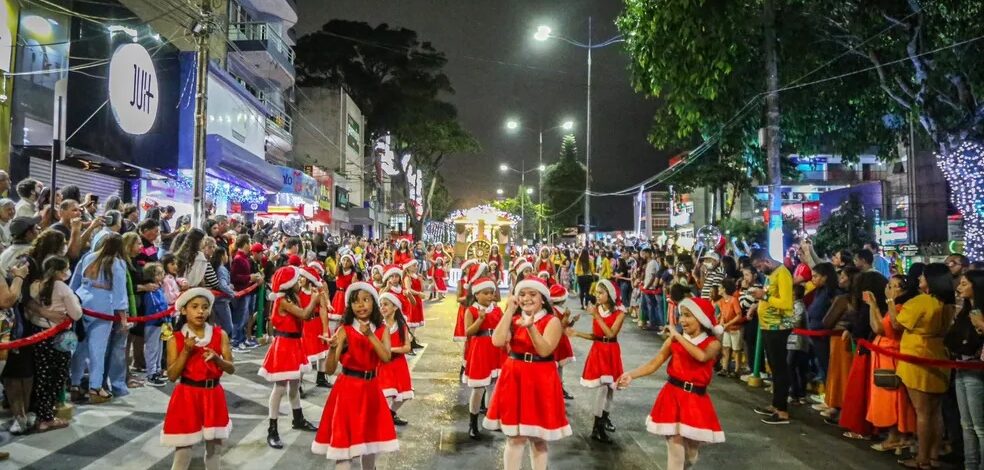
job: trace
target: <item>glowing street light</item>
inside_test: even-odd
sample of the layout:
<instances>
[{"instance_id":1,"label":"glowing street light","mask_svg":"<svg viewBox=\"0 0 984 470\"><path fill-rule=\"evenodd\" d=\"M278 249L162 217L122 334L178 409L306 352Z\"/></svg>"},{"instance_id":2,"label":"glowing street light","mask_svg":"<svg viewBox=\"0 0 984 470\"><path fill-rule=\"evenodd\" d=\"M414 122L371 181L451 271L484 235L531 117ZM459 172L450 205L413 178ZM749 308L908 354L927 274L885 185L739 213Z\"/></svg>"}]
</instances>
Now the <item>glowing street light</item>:
<instances>
[{"instance_id":1,"label":"glowing street light","mask_svg":"<svg viewBox=\"0 0 984 470\"><path fill-rule=\"evenodd\" d=\"M511 130L515 130L519 127L519 123L515 120L508 120L506 124L507 129Z\"/></svg>"},{"instance_id":2,"label":"glowing street light","mask_svg":"<svg viewBox=\"0 0 984 470\"><path fill-rule=\"evenodd\" d=\"M546 170L546 166L541 164L542 165L539 165L538 169L540 172L544 172Z\"/></svg>"},{"instance_id":3,"label":"glowing street light","mask_svg":"<svg viewBox=\"0 0 984 470\"><path fill-rule=\"evenodd\" d=\"M569 121L565 121L562 125L563 130L572 130L574 126L574 122L570 120L567 120Z\"/></svg>"},{"instance_id":4,"label":"glowing street light","mask_svg":"<svg viewBox=\"0 0 984 470\"><path fill-rule=\"evenodd\" d=\"M502 188L498 188L497 190L496 188L496 194L501 196L502 195L504 194L504 190Z\"/></svg>"},{"instance_id":5,"label":"glowing street light","mask_svg":"<svg viewBox=\"0 0 984 470\"><path fill-rule=\"evenodd\" d=\"M508 171L509 170L509 166L505 164L500 164L499 169L503 173Z\"/></svg>"},{"instance_id":6,"label":"glowing street light","mask_svg":"<svg viewBox=\"0 0 984 470\"><path fill-rule=\"evenodd\" d=\"M526 189L526 193L529 195L533 194L534 191L532 187L527 187Z\"/></svg>"},{"instance_id":7,"label":"glowing street light","mask_svg":"<svg viewBox=\"0 0 984 470\"><path fill-rule=\"evenodd\" d=\"M544 25L540 25L534 35L534 39L538 41L546 41L550 37L552 30L549 26Z\"/></svg>"}]
</instances>

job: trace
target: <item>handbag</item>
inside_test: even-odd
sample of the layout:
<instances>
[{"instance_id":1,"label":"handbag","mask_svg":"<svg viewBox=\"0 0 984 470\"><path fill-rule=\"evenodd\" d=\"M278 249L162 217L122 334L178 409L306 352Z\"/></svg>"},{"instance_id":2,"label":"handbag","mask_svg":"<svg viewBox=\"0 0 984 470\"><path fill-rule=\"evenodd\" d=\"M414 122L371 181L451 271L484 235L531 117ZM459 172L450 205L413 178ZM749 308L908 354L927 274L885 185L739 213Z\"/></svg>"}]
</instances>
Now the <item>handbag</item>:
<instances>
[{"instance_id":1,"label":"handbag","mask_svg":"<svg viewBox=\"0 0 984 470\"><path fill-rule=\"evenodd\" d=\"M888 390L897 390L901 385L901 380L897 374L895 369L875 369L873 372L873 380L876 387L882 388Z\"/></svg>"},{"instance_id":2,"label":"handbag","mask_svg":"<svg viewBox=\"0 0 984 470\"><path fill-rule=\"evenodd\" d=\"M52 341L53 347L57 351L70 354L74 353L78 346L78 337L73 329L69 328L55 336ZM52 326L50 320L48 320L49 326Z\"/></svg>"}]
</instances>

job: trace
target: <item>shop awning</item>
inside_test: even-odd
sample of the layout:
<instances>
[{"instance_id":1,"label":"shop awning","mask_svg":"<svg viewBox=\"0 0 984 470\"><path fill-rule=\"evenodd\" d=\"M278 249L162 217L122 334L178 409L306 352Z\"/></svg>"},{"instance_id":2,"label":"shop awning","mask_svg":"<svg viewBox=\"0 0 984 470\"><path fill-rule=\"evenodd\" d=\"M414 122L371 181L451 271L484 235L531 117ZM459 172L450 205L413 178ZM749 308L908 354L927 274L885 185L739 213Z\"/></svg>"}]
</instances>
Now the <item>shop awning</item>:
<instances>
[{"instance_id":1,"label":"shop awning","mask_svg":"<svg viewBox=\"0 0 984 470\"><path fill-rule=\"evenodd\" d=\"M221 136L215 134L206 136L206 158L208 171L221 178L225 173L267 192L279 192L283 185L282 177L280 168L269 163Z\"/></svg>"}]
</instances>

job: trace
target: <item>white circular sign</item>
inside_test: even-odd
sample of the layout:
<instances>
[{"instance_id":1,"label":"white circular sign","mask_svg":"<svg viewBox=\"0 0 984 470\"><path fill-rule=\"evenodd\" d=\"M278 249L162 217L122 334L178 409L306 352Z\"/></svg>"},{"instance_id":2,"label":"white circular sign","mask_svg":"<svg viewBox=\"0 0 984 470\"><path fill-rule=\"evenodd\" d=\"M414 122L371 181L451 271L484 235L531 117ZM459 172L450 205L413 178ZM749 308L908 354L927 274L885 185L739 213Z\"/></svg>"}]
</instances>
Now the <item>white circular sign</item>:
<instances>
[{"instance_id":1,"label":"white circular sign","mask_svg":"<svg viewBox=\"0 0 984 470\"><path fill-rule=\"evenodd\" d=\"M121 129L130 134L141 135L147 133L154 126L159 106L158 85L156 71L151 56L145 48L138 44L126 44L116 49L110 62L109 83L109 102L115 118Z\"/></svg>"}]
</instances>

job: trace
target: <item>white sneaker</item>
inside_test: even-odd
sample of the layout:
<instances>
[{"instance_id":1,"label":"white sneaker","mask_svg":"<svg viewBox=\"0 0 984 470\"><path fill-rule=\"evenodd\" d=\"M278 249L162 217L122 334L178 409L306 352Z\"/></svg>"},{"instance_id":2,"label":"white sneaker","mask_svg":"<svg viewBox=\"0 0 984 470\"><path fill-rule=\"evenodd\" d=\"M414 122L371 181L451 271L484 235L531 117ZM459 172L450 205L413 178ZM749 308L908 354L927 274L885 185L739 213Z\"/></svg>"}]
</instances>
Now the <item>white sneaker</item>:
<instances>
[{"instance_id":1,"label":"white sneaker","mask_svg":"<svg viewBox=\"0 0 984 470\"><path fill-rule=\"evenodd\" d=\"M36 423L36 418L37 420L36 414L32 412L28 412L26 415L27 421L26 425L26 429L33 429Z\"/></svg>"},{"instance_id":2,"label":"white sneaker","mask_svg":"<svg viewBox=\"0 0 984 470\"><path fill-rule=\"evenodd\" d=\"M829 408L828 406L822 403L818 403L820 404L815 404L811 406L812 409L818 411L822 412L828 410Z\"/></svg>"},{"instance_id":3,"label":"white sneaker","mask_svg":"<svg viewBox=\"0 0 984 470\"><path fill-rule=\"evenodd\" d=\"M824 395L820 394L813 394L815 395L811 395L807 398L815 404L823 404L825 403L825 399Z\"/></svg>"},{"instance_id":4,"label":"white sneaker","mask_svg":"<svg viewBox=\"0 0 984 470\"><path fill-rule=\"evenodd\" d=\"M19 435L24 433L24 428L20 422L15 419L9 428L9 432L13 435Z\"/></svg>"}]
</instances>

